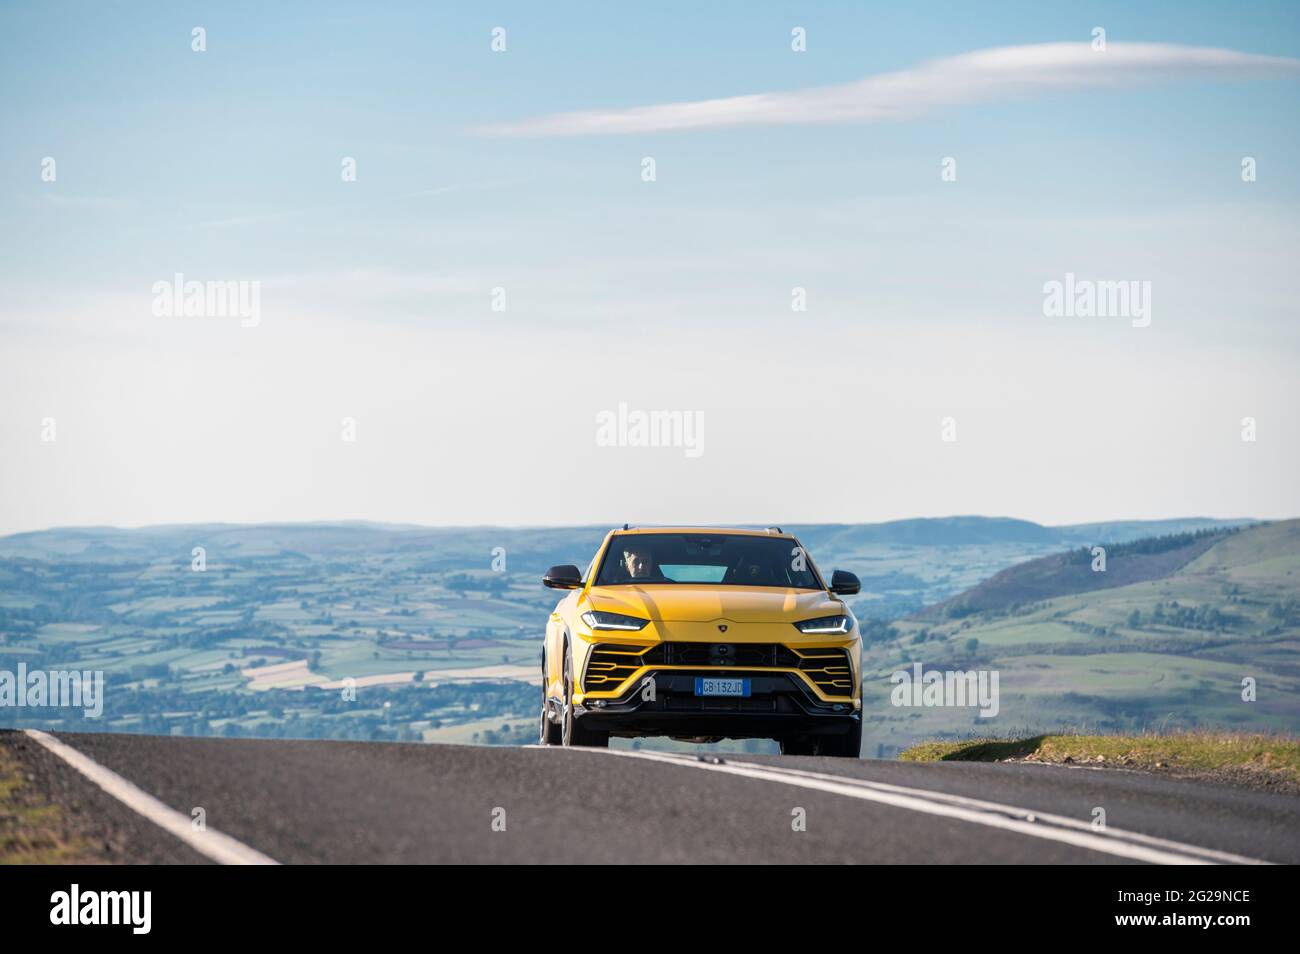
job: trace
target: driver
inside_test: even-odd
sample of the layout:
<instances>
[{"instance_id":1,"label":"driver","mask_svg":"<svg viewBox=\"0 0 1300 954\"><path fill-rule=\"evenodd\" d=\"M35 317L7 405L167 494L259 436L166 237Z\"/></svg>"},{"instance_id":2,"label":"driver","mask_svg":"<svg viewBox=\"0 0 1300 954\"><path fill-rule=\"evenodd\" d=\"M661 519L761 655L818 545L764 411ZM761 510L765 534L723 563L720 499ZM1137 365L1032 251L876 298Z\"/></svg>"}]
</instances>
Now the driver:
<instances>
[{"instance_id":1,"label":"driver","mask_svg":"<svg viewBox=\"0 0 1300 954\"><path fill-rule=\"evenodd\" d=\"M650 549L643 545L634 543L626 546L623 550L622 564L630 580L648 582L666 582L666 578L660 572Z\"/></svg>"}]
</instances>

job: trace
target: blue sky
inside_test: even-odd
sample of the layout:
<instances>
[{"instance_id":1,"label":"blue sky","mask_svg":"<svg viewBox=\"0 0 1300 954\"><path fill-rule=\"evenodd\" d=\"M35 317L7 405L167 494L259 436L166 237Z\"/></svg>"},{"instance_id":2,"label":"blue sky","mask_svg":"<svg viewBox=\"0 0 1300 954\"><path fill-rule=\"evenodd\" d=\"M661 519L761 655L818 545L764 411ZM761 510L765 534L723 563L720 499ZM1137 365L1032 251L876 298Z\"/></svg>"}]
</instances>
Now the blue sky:
<instances>
[{"instance_id":1,"label":"blue sky","mask_svg":"<svg viewBox=\"0 0 1300 954\"><path fill-rule=\"evenodd\" d=\"M0 321L5 487L0 533L58 524L357 518L436 523L866 520L960 512L1006 513L1050 522L1192 514L1280 516L1297 514L1297 225L1300 76L1283 68L1266 77L1170 67L1158 82L1030 91L919 111L901 121L769 125L603 135L486 136L481 128L588 110L615 110L756 94L822 90L985 49L1087 41L1100 25L1118 57L1127 43L1206 48L1259 57L1300 58L1300 9L1294 4L742 4L397 6L91 3L6 5L0 12ZM623 400L636 407L697 410L707 417L708 452L689 462L667 449L593 447L593 416ZM1152 326L1044 318L1042 284L1067 272L1101 280L1151 281ZM262 323L166 321L150 314L151 284L179 272L196 279L262 282ZM361 439L343 448L336 437L341 416L358 419ZM937 442L942 416L958 419L959 441ZM36 440L45 416L60 422L54 446ZM791 287L808 289L808 312L791 314ZM1261 421L1256 443L1239 440L1243 416ZM807 28L808 52L790 52L791 27ZM1257 159L1258 181L1241 182L1241 157ZM488 48L494 26L507 28L507 53ZM508 310L489 310L491 288L507 288ZM343 156L357 159L357 181L339 180ZM192 27L207 29L207 52L190 50ZM57 182L41 182L40 161L56 158ZM957 158L957 182L940 181L945 156ZM640 181L644 156L656 159L657 182ZM833 453L840 470L809 466Z\"/></svg>"}]
</instances>

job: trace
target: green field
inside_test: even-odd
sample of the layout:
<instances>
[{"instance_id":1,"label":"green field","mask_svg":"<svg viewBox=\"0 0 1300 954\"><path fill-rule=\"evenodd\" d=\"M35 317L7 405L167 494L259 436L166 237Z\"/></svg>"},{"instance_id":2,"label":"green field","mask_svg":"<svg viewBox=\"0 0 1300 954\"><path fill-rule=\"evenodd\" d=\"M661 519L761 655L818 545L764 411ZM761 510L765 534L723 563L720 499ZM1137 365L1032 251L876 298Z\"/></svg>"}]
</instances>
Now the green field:
<instances>
[{"instance_id":1,"label":"green field","mask_svg":"<svg viewBox=\"0 0 1300 954\"><path fill-rule=\"evenodd\" d=\"M895 637L873 643L865 654L871 715L866 736L886 755L926 738L1067 730L1140 731L1144 729L1214 727L1248 731L1300 730L1300 520L1242 529L1165 578L968 615L925 614L893 623ZM916 661L939 670L991 670L999 673L1001 706L995 719L976 719L972 709L891 706L889 674ZM1254 700L1243 699L1245 679L1254 680Z\"/></svg>"}]
</instances>

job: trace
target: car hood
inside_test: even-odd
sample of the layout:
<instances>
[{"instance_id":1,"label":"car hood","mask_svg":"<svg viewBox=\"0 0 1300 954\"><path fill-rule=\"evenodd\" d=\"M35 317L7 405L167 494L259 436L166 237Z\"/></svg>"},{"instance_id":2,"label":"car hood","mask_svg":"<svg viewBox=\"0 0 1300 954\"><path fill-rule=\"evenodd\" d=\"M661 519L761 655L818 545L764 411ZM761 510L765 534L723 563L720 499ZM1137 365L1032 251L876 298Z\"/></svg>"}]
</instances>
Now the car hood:
<instances>
[{"instance_id":1,"label":"car hood","mask_svg":"<svg viewBox=\"0 0 1300 954\"><path fill-rule=\"evenodd\" d=\"M712 587L705 585L650 584L645 586L625 585L592 588L587 596L593 609L670 622L705 622L723 620L738 623L785 622L845 612L842 602L829 596L826 592L769 587Z\"/></svg>"}]
</instances>

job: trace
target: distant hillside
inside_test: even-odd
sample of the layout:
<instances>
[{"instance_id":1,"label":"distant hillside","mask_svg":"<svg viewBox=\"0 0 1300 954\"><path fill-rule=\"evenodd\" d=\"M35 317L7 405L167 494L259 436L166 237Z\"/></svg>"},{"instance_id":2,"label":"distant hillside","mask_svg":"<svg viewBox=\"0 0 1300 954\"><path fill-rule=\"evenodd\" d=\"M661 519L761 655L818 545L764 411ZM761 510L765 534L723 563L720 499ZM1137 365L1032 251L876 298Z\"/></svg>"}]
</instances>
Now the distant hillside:
<instances>
[{"instance_id":1,"label":"distant hillside","mask_svg":"<svg viewBox=\"0 0 1300 954\"><path fill-rule=\"evenodd\" d=\"M556 562L579 562L591 556L608 527L517 528L501 527L433 528L350 522L346 523L257 524L183 524L124 529L104 527L51 529L0 538L0 556L77 561L153 561L164 555L188 554L195 545L230 560L294 557L327 560L362 553L384 553L404 561L415 557L433 568L460 569L480 566L495 547L506 547L520 568L539 573Z\"/></svg>"},{"instance_id":2,"label":"distant hillside","mask_svg":"<svg viewBox=\"0 0 1300 954\"><path fill-rule=\"evenodd\" d=\"M579 527L426 527L358 522L267 524L185 524L127 528L100 527L58 528L0 537L0 557L138 558L184 546L189 541L205 541L234 555L259 556L299 552L326 554L380 546L402 551L423 550L454 561L477 560L484 547L507 545L523 557L537 557L538 564L560 555L566 563L589 555L610 527L602 525ZM1154 521L1131 521L1051 527L1009 517L955 516L860 524L794 524L773 520L755 526L778 524L798 535L811 551L847 552L870 546L946 547L1009 544L1036 547L1067 547L1108 541L1118 543L1145 537L1219 527L1239 526L1250 521L1201 518Z\"/></svg>"},{"instance_id":3,"label":"distant hillside","mask_svg":"<svg viewBox=\"0 0 1300 954\"><path fill-rule=\"evenodd\" d=\"M1167 520L1137 521L1117 521L1060 526L1055 528L1069 544L1093 546L1104 542L1120 543L1146 538L1166 536L1216 528L1242 527L1258 522L1250 519L1222 519L1198 517Z\"/></svg>"},{"instance_id":4,"label":"distant hillside","mask_svg":"<svg viewBox=\"0 0 1300 954\"><path fill-rule=\"evenodd\" d=\"M1151 521L1126 521L1058 526L1046 526L1029 521L1003 517L955 516L939 518L918 518L870 524L781 525L795 533L813 551L819 543L846 550L868 545L914 546L966 546L1006 544L1065 548L1106 542L1121 543L1148 537L1197 531L1209 528L1242 526L1253 521L1238 519L1189 518Z\"/></svg>"},{"instance_id":5,"label":"distant hillside","mask_svg":"<svg viewBox=\"0 0 1300 954\"><path fill-rule=\"evenodd\" d=\"M842 545L881 544L916 546L945 546L1002 543L1059 544L1065 539L1059 530L1028 521L1000 517L959 516L943 518L918 518L873 524L784 526L788 530L798 533L802 542L812 546L815 541L833 541Z\"/></svg>"},{"instance_id":6,"label":"distant hillside","mask_svg":"<svg viewBox=\"0 0 1300 954\"><path fill-rule=\"evenodd\" d=\"M918 618L956 618L1008 609L1018 605L1073 594L1124 586L1165 577L1188 564L1237 530L1217 528L1143 539L1129 543L1103 543L1105 566L1094 570L1093 547L1086 547L1033 560L1002 571L978 586L917 614Z\"/></svg>"},{"instance_id":7,"label":"distant hillside","mask_svg":"<svg viewBox=\"0 0 1300 954\"><path fill-rule=\"evenodd\" d=\"M1000 572L983 583L908 619L870 627L864 657L864 705L876 753L889 755L918 738L1064 731L1140 731L1150 728L1217 728L1246 731L1300 731L1300 519L1220 531L1170 536L1108 546L1106 573L1093 573L1088 549L1036 559ZM1001 705L996 719L980 720L967 708L896 708L890 703L890 674L918 663L927 670L985 670L999 674Z\"/></svg>"},{"instance_id":8,"label":"distant hillside","mask_svg":"<svg viewBox=\"0 0 1300 954\"><path fill-rule=\"evenodd\" d=\"M203 546L210 564L278 577L283 572L312 574L318 578L360 580L349 574L364 564L366 579L380 573L395 581L400 572L444 574L500 570L492 554L505 553L507 572L520 587L532 584L550 564L572 563L585 567L609 527L426 527L358 522L327 523L167 525L125 529L105 527L65 528L0 537L0 609L6 575L4 561L31 561L67 566L72 577L88 564L113 568L127 580L151 567L188 566L192 549ZM1055 527L1002 517L958 516L904 520L873 524L794 524L770 520L797 534L822 570L845 569L858 573L864 587L852 607L860 619L896 620L957 594L1014 565L1103 539L1117 542L1216 523L1206 518ZM56 607L72 601L69 594L44 596ZM183 628L194 621L176 613L166 622ZM451 614L435 614L439 624L454 623ZM1091 527L1106 527L1109 536L1093 536ZM388 584L375 577L376 594Z\"/></svg>"}]
</instances>

